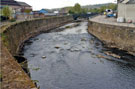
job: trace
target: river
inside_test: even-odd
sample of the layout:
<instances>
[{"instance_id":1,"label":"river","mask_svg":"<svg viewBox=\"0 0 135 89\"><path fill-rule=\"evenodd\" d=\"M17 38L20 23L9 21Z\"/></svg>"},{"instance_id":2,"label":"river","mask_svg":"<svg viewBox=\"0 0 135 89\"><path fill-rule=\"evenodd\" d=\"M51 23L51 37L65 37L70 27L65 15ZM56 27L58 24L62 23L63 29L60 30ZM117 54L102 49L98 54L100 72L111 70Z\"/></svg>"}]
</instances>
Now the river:
<instances>
[{"instance_id":1,"label":"river","mask_svg":"<svg viewBox=\"0 0 135 89\"><path fill-rule=\"evenodd\" d=\"M28 67L31 75L31 79L35 81L40 88L41 89L135 89L135 67L131 64L133 63L132 61L128 61L121 58L116 58L105 54L106 50L108 53L108 51L99 40L87 32L88 26L87 27L88 22L84 21L82 22L75 22L67 24L50 32L51 33L43 33L35 37L30 39L28 43L25 43L24 50L23 49L24 56L28 61Z\"/></svg>"}]
</instances>

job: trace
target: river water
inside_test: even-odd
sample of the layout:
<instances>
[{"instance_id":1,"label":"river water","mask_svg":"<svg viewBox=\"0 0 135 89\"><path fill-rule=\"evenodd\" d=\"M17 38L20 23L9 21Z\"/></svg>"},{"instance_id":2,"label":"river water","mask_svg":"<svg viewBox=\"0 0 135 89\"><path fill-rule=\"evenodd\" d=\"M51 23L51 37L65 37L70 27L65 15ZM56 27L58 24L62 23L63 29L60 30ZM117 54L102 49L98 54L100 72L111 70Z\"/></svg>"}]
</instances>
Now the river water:
<instances>
[{"instance_id":1,"label":"river water","mask_svg":"<svg viewBox=\"0 0 135 89\"><path fill-rule=\"evenodd\" d=\"M24 55L28 60L28 67L30 71L31 77L31 79L35 81L40 88L41 89L135 89L135 67L133 66L131 61L128 61L121 58L121 59L106 55L105 53L108 49L104 48L101 42L93 36L88 33L87 31L88 27L87 25L88 23L84 21L85 22L77 22L71 23L56 29L57 30L62 30L60 31L53 31L49 33L43 33L35 37L30 39L28 43L25 44L24 49Z\"/></svg>"}]
</instances>

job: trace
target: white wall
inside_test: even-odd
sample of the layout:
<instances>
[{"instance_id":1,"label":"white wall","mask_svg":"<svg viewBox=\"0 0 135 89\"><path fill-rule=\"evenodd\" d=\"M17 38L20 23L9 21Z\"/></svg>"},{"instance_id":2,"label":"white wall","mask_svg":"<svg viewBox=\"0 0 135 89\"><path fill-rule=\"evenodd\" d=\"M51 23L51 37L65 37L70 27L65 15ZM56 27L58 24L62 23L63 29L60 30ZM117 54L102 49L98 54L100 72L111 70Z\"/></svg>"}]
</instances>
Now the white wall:
<instances>
[{"instance_id":1,"label":"white wall","mask_svg":"<svg viewBox=\"0 0 135 89\"><path fill-rule=\"evenodd\" d=\"M126 21L131 20L134 22L135 22L135 4L124 4L120 3L118 6L118 17L124 17Z\"/></svg>"}]
</instances>

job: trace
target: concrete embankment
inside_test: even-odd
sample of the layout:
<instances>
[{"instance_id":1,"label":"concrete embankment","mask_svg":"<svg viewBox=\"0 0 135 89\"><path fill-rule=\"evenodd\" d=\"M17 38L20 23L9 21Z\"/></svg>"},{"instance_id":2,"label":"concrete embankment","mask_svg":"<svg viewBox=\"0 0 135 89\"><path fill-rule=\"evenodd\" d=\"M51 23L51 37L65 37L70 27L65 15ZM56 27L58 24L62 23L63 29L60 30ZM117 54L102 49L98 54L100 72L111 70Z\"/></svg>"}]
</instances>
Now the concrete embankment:
<instances>
[{"instance_id":1,"label":"concrete embankment","mask_svg":"<svg viewBox=\"0 0 135 89\"><path fill-rule=\"evenodd\" d=\"M28 40L30 37L34 36L43 32L46 32L50 30L63 25L64 24L73 20L71 16L66 16L62 17L54 17L42 19L38 19L29 21L25 21L17 23L1 28L1 45L2 49L1 50L2 54L1 58L0 65L2 68L1 72L2 74L2 89L33 89L35 86L33 82L23 70L20 65L16 62L13 56L19 55L18 54L19 50L22 45L24 41Z\"/></svg>"},{"instance_id":2,"label":"concrete embankment","mask_svg":"<svg viewBox=\"0 0 135 89\"><path fill-rule=\"evenodd\" d=\"M127 25L128 24L117 23L112 21L111 23L111 18L104 18L101 16L97 16L99 17L92 18L89 22L88 27L88 31L102 41L109 47L113 48L117 48L121 50L125 50L134 55L135 55L135 26L131 24Z\"/></svg>"}]
</instances>

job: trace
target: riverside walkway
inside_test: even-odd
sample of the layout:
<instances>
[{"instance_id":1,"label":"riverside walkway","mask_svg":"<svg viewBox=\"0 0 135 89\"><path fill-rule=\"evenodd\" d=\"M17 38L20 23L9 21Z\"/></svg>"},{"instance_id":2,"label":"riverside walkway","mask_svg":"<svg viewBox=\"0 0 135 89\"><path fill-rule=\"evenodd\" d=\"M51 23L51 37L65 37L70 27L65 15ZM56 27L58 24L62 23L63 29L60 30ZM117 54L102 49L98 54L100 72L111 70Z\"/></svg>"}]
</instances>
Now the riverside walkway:
<instances>
[{"instance_id":1,"label":"riverside walkway","mask_svg":"<svg viewBox=\"0 0 135 89\"><path fill-rule=\"evenodd\" d=\"M106 24L111 25L121 26L130 27L135 27L135 24L129 23L118 23L116 19L117 18L108 18L104 15L101 15L97 16L93 18L90 19L90 21L95 22Z\"/></svg>"}]
</instances>

